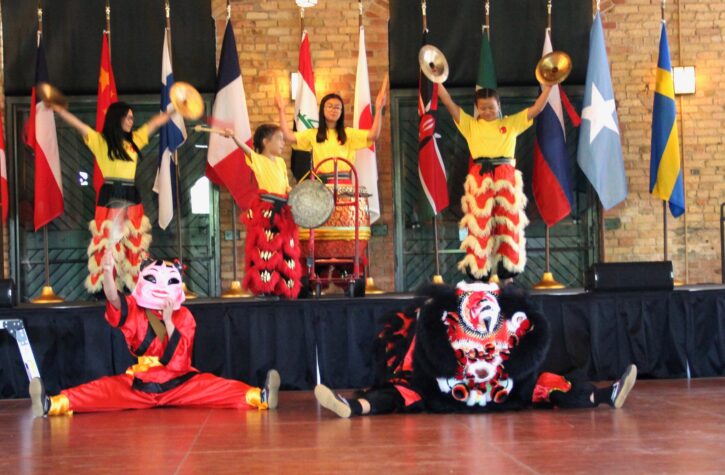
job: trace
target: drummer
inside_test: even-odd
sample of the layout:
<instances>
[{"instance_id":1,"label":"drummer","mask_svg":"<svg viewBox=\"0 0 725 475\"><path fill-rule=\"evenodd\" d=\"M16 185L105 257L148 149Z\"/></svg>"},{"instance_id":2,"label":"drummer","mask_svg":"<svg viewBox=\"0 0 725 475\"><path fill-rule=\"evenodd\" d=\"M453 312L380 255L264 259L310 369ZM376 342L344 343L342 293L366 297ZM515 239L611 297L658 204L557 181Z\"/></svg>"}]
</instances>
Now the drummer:
<instances>
[{"instance_id":1,"label":"drummer","mask_svg":"<svg viewBox=\"0 0 725 475\"><path fill-rule=\"evenodd\" d=\"M323 97L319 107L319 117L324 118L320 122L319 127L302 131L292 132L285 116L285 103L279 94L274 98L279 111L280 124L285 140L298 150L312 152L312 163L314 167L327 158L343 158L355 164L355 151L371 146L378 138L381 132L382 122L382 112L386 103L388 79L386 75L375 102L375 108L372 125L369 130L344 127L344 105L341 97L337 94L329 94ZM328 161L317 172L324 178L329 178L334 172L334 161ZM342 179L349 175L349 166L343 162L338 162L338 171Z\"/></svg>"},{"instance_id":2,"label":"drummer","mask_svg":"<svg viewBox=\"0 0 725 475\"><path fill-rule=\"evenodd\" d=\"M254 150L245 144L235 140L245 153L247 162L256 177L259 188L258 195L252 199L249 209L242 213L242 220L248 229L245 244L245 274L243 285L256 295L275 296L293 299L299 295L302 268L299 263L299 251L298 231L287 202L287 197L290 190L285 160L281 157L284 145L283 132L279 126L272 124L263 124L256 129L253 138ZM227 129L224 135L233 136L233 131Z\"/></svg>"}]
</instances>

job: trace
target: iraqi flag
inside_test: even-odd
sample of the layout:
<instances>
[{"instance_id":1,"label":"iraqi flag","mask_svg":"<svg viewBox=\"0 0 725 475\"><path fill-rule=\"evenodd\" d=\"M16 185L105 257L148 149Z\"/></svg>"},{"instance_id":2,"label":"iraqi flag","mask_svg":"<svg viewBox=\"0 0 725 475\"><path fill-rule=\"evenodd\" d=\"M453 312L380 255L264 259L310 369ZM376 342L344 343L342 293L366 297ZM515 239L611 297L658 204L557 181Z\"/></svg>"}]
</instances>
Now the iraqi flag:
<instances>
[{"instance_id":1,"label":"iraqi flag","mask_svg":"<svg viewBox=\"0 0 725 475\"><path fill-rule=\"evenodd\" d=\"M175 151L186 141L186 131L183 119L178 113L174 111L169 121L160 128L159 153L158 169L153 189L158 195L158 222L162 230L166 228L173 218L175 205L176 173ZM161 111L173 112L173 107L170 102L170 90L174 83L168 37L168 30L165 28L162 56L161 92L160 107Z\"/></svg>"},{"instance_id":2,"label":"iraqi flag","mask_svg":"<svg viewBox=\"0 0 725 475\"><path fill-rule=\"evenodd\" d=\"M102 132L108 107L118 100L115 80L111 64L109 37L110 39L110 32L103 30L102 47L98 85L97 109L95 131ZM96 198L98 198L98 194L103 183L104 179L100 169L95 159L94 160L93 184L96 194Z\"/></svg>"},{"instance_id":3,"label":"iraqi flag","mask_svg":"<svg viewBox=\"0 0 725 475\"><path fill-rule=\"evenodd\" d=\"M369 130L373 122L368 74L364 29L361 26L359 38L359 50L354 100L354 115L353 128ZM368 200L370 219L371 224L380 218L380 208L378 192L378 176L375 147L374 143L370 148L361 149L356 152L356 168L360 184L365 187L370 196Z\"/></svg>"},{"instance_id":4,"label":"iraqi flag","mask_svg":"<svg viewBox=\"0 0 725 475\"><path fill-rule=\"evenodd\" d=\"M300 131L317 128L319 123L319 113L314 84L314 77L310 49L309 40L307 32L303 31L299 54L299 82L296 93L295 102L294 130ZM311 153L297 150L293 150L291 167L294 175L298 180L310 170Z\"/></svg>"},{"instance_id":5,"label":"iraqi flag","mask_svg":"<svg viewBox=\"0 0 725 475\"><path fill-rule=\"evenodd\" d=\"M44 104L36 95L36 87L32 87L31 106L27 138L28 145L33 148L35 156L35 173L34 226L36 231L64 213L64 204L56 126L53 110ZM41 35L39 36L37 53L35 83L49 82L46 58Z\"/></svg>"},{"instance_id":6,"label":"iraqi flag","mask_svg":"<svg viewBox=\"0 0 725 475\"><path fill-rule=\"evenodd\" d=\"M212 126L233 129L236 137L240 142L251 144L252 136L249 121L246 99L233 30L231 22L227 22L222 45L218 71L216 95L212 111ZM243 151L236 145L233 139L219 134L210 134L207 158L206 176L216 185L226 187L240 209L248 209L252 197L257 195L258 185L251 169L246 163Z\"/></svg>"},{"instance_id":7,"label":"iraqi flag","mask_svg":"<svg viewBox=\"0 0 725 475\"><path fill-rule=\"evenodd\" d=\"M0 205L2 208L2 224L7 222L9 202L6 160L4 134L2 118L0 116Z\"/></svg>"},{"instance_id":8,"label":"iraqi flag","mask_svg":"<svg viewBox=\"0 0 725 475\"><path fill-rule=\"evenodd\" d=\"M570 213L573 201L570 169L566 145L566 137L561 98L559 85L554 85L545 106L536 120L536 137L534 147L534 164L532 188L535 200L540 214L547 225L551 227ZM552 52L552 47L548 29L545 38L542 56Z\"/></svg>"}]
</instances>

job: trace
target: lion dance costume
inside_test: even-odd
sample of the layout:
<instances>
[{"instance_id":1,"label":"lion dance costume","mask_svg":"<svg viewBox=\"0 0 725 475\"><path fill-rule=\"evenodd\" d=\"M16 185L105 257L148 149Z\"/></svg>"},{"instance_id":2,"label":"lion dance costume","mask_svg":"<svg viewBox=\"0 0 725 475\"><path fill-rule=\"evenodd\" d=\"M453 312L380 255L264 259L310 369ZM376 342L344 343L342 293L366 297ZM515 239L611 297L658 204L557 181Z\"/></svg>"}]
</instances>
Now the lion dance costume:
<instances>
[{"instance_id":1,"label":"lion dance costume","mask_svg":"<svg viewBox=\"0 0 725 475\"><path fill-rule=\"evenodd\" d=\"M151 241L151 225L149 219L145 216L141 198L134 181L139 156L129 142L124 143L125 149L132 160L110 159L107 144L102 134L90 129L86 139L86 144L93 154L104 178L104 183L99 190L94 219L88 224L92 237L88 249L88 275L85 281L85 286L89 293L99 292L102 288L102 273L101 262L107 248L111 248L117 267L116 281L119 289L124 288L133 289L137 279L141 263ZM140 151L148 144L148 126L143 126L131 133L133 141Z\"/></svg>"},{"instance_id":2,"label":"lion dance costume","mask_svg":"<svg viewBox=\"0 0 725 475\"><path fill-rule=\"evenodd\" d=\"M289 189L286 165L283 158L279 157L270 158L254 152L251 157L247 157L247 163L252 168L259 185L258 195L252 199L249 209L242 213L242 220L246 227L245 260L246 268L243 286L257 295L277 295L287 298L296 298L300 292L302 268L299 263L300 250L298 236L298 230L286 201Z\"/></svg>"},{"instance_id":3,"label":"lion dance costume","mask_svg":"<svg viewBox=\"0 0 725 475\"><path fill-rule=\"evenodd\" d=\"M276 407L279 376L276 371L270 369L264 389L250 386L240 381L224 379L208 373L202 373L191 365L191 357L196 327L194 317L188 309L181 305L185 298L181 285L181 275L176 265L163 261L156 261L143 268L132 295L125 297L120 294L121 308L117 309L109 302L106 306L105 319L123 333L129 349L139 360L123 374L101 378L63 391L59 395L47 397L39 377L30 382L30 391L35 415L61 415L76 412L93 412L173 406L246 409L251 408L266 409ZM175 327L171 335L167 334L161 310L169 297L173 300L172 321Z\"/></svg>"},{"instance_id":4,"label":"lion dance costume","mask_svg":"<svg viewBox=\"0 0 725 475\"><path fill-rule=\"evenodd\" d=\"M361 398L369 402L370 414L427 411L440 413L457 412L488 412L520 409L532 406L538 407L585 408L604 402L620 408L636 379L636 367L630 365L620 381L606 388L597 389L590 383L541 371L550 343L549 326L544 316L531 307L524 293L512 286L500 290L495 284L460 282L456 288L445 286L430 286L421 293L428 298L422 306L387 315L384 327L377 340L379 366L375 386L357 393L353 399L345 399L320 384L314 392L322 405L343 417L363 414Z\"/></svg>"},{"instance_id":5,"label":"lion dance costume","mask_svg":"<svg viewBox=\"0 0 725 475\"><path fill-rule=\"evenodd\" d=\"M477 157L470 168L464 184L464 193L461 202L464 215L458 227L468 229L468 235L461 244L461 249L466 251L466 257L458 263L459 269L477 279L485 279L495 274L502 278L512 277L524 271L526 260L524 229L528 223L525 211L527 200L523 190L523 179L520 171L516 170L514 156L517 136L530 127L533 122L527 118L528 110L526 109L514 115L491 121L477 120L461 110L459 121L456 125L468 144L472 157Z\"/></svg>"}]
</instances>

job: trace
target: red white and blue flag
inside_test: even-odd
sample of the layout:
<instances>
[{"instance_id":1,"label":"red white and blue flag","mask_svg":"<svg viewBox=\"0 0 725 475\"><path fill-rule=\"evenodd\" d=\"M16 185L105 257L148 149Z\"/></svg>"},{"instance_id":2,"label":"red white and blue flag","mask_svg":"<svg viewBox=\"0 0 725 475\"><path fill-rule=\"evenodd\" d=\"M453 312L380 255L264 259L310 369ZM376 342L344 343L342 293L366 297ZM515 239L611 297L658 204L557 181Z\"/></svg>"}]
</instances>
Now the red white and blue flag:
<instances>
[{"instance_id":1,"label":"red white and blue flag","mask_svg":"<svg viewBox=\"0 0 725 475\"><path fill-rule=\"evenodd\" d=\"M212 110L211 126L233 129L237 140L251 146L252 136L244 88L232 25L228 20L222 44L217 80L216 96ZM215 185L227 187L239 209L248 209L252 198L257 195L258 185L251 168L247 165L243 151L235 143L233 139L219 134L210 134L206 170L206 175Z\"/></svg>"},{"instance_id":2,"label":"red white and blue flag","mask_svg":"<svg viewBox=\"0 0 725 475\"><path fill-rule=\"evenodd\" d=\"M539 212L547 226L551 227L570 213L573 202L571 173L566 145L566 137L561 98L561 90L559 85L554 85L545 106L536 120L536 136L534 150L534 166L532 187L534 196ZM548 29L544 41L543 56L553 51Z\"/></svg>"},{"instance_id":3,"label":"red white and blue flag","mask_svg":"<svg viewBox=\"0 0 725 475\"><path fill-rule=\"evenodd\" d=\"M166 229L173 217L175 205L176 171L175 151L186 141L186 131L183 119L179 113L174 111L169 121L160 128L159 155L158 169L153 189L158 195L158 222L161 229ZM173 107L170 101L170 90L174 83L171 61L171 54L168 40L169 32L165 28L162 57L161 78L162 85L161 90L161 111L172 111Z\"/></svg>"},{"instance_id":4,"label":"red white and blue flag","mask_svg":"<svg viewBox=\"0 0 725 475\"><path fill-rule=\"evenodd\" d=\"M53 110L42 102L37 96L37 88L33 87L32 91L30 116L28 126L27 141L28 145L33 148L35 156L34 211L34 226L36 231L64 213L63 192L56 127ZM36 65L35 85L41 82L49 83L49 78L45 53L41 36L39 34Z\"/></svg>"}]
</instances>

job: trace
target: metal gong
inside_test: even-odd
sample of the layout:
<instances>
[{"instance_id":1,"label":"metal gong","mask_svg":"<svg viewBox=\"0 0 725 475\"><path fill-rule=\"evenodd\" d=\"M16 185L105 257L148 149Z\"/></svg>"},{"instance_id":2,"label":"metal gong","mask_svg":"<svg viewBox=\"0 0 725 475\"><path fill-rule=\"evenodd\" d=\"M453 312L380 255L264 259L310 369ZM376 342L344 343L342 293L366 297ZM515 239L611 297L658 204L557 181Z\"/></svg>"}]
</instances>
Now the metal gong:
<instances>
[{"instance_id":1,"label":"metal gong","mask_svg":"<svg viewBox=\"0 0 725 475\"><path fill-rule=\"evenodd\" d=\"M333 194L324 184L316 180L306 180L297 184L289 194L288 201L295 223L300 227L312 229L322 226L330 217L335 207Z\"/></svg>"}]
</instances>

